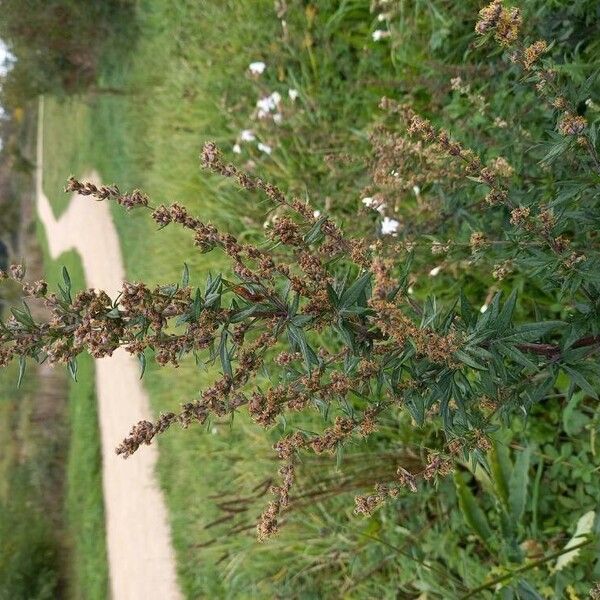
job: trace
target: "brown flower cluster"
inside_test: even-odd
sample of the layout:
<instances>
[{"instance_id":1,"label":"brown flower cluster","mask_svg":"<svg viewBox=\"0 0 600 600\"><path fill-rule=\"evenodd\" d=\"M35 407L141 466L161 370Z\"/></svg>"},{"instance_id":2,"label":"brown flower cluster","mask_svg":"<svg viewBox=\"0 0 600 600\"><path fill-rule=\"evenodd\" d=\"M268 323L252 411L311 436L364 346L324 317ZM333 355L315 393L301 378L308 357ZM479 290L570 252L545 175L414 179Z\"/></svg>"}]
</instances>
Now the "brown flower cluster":
<instances>
[{"instance_id":1,"label":"brown flower cluster","mask_svg":"<svg viewBox=\"0 0 600 600\"><path fill-rule=\"evenodd\" d=\"M576 136L581 134L585 129L587 125L586 119L582 116L573 114L569 112L565 112L558 125L559 132L565 136Z\"/></svg>"},{"instance_id":2,"label":"brown flower cluster","mask_svg":"<svg viewBox=\"0 0 600 600\"><path fill-rule=\"evenodd\" d=\"M431 330L418 328L408 316L401 311L395 304L384 300L372 300L371 305L376 313L375 320L381 331L392 339L400 348L410 342L415 348L418 355L424 356L435 363L454 365L453 355L461 346L459 337L456 332L452 331L445 335L439 334Z\"/></svg>"},{"instance_id":3,"label":"brown flower cluster","mask_svg":"<svg viewBox=\"0 0 600 600\"><path fill-rule=\"evenodd\" d=\"M100 201L112 198L119 204L129 210L136 207L148 207L148 200L147 196L137 189L127 194L121 194L117 186L113 185L109 186L104 185L99 187L90 182L81 183L73 177L70 177L65 188L65 192L72 192L87 196L91 196Z\"/></svg>"},{"instance_id":4,"label":"brown flower cluster","mask_svg":"<svg viewBox=\"0 0 600 600\"><path fill-rule=\"evenodd\" d=\"M475 31L481 36L493 30L495 39L503 46L509 46L517 40L522 23L521 11L517 8L504 8L502 0L492 0L494 1L479 11L479 19L475 26Z\"/></svg>"},{"instance_id":5,"label":"brown flower cluster","mask_svg":"<svg viewBox=\"0 0 600 600\"><path fill-rule=\"evenodd\" d=\"M548 49L548 45L546 41L542 40L539 40L524 49L523 54L522 63L525 70L530 70L534 64L538 61L541 55L545 53Z\"/></svg>"},{"instance_id":6,"label":"brown flower cluster","mask_svg":"<svg viewBox=\"0 0 600 600\"><path fill-rule=\"evenodd\" d=\"M372 515L374 511L383 505L387 500L397 498L405 488L414 493L417 491L417 478L423 473L413 473L404 468L399 466L393 483L376 483L374 493L355 497L355 514L367 516Z\"/></svg>"}]
</instances>

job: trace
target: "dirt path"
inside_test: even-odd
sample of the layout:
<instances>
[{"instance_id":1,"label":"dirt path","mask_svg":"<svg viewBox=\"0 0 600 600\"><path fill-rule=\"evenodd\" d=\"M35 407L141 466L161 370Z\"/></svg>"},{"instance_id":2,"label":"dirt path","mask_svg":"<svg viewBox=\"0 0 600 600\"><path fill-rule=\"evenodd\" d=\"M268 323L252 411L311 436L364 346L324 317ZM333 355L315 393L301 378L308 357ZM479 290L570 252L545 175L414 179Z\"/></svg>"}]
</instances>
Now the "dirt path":
<instances>
[{"instance_id":1,"label":"dirt path","mask_svg":"<svg viewBox=\"0 0 600 600\"><path fill-rule=\"evenodd\" d=\"M142 419L151 418L149 400L139 379L139 367L136 361L123 351L117 351L112 357L96 360L96 389L102 445L103 481L110 583L113 600L178 600L181 596L176 579L175 562L164 500L155 475L157 446L145 447L126 461L116 455L114 448L128 433L131 425ZM74 195L67 211L57 220L42 187L43 133L43 99L39 111L36 186L36 200L38 216L45 229L51 257L56 260L65 251L75 249L81 257L88 287L105 289L113 298L126 276L118 236L107 204ZM85 177L98 185L100 179L95 172Z\"/></svg>"}]
</instances>

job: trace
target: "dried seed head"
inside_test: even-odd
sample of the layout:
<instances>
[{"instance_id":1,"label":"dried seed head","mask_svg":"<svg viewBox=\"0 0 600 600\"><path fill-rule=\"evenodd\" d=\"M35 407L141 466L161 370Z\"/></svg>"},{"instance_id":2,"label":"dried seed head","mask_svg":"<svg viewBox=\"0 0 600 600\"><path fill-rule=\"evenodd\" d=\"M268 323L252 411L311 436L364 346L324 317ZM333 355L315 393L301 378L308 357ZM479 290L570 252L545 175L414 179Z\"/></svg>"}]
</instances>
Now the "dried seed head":
<instances>
[{"instance_id":1,"label":"dried seed head","mask_svg":"<svg viewBox=\"0 0 600 600\"><path fill-rule=\"evenodd\" d=\"M558 125L559 132L565 136L575 136L581 134L587 125L587 122L585 118L579 115L574 115L568 112L565 112Z\"/></svg>"}]
</instances>

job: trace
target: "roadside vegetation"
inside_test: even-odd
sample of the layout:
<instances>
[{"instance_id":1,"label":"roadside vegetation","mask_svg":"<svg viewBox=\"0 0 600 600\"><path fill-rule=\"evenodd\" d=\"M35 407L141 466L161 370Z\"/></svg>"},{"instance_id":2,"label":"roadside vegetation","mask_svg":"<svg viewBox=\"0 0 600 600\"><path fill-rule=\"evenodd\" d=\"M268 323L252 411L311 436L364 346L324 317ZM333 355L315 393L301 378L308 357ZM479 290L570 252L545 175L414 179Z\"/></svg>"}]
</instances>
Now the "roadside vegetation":
<instances>
[{"instance_id":1,"label":"roadside vegetation","mask_svg":"<svg viewBox=\"0 0 600 600\"><path fill-rule=\"evenodd\" d=\"M131 14L132 49L106 48L96 66L93 90L66 97L47 96L44 125L44 187L58 214L69 202L62 190L68 176L97 169L105 183L145 190L154 205L176 201L196 215L236 234L241 242L256 243L277 212L265 202L198 167L202 143L212 139L223 149L226 159L310 202L315 210L330 214L344 231L374 243L419 237L405 291L419 304L432 295L446 308L462 292L475 303L467 319L497 318L512 289L519 293L512 309L520 322L567 319L572 306L588 306L586 314L595 314L593 268L570 277L561 297L548 279L557 266L544 256L509 255L499 243L490 263L472 251L473 233L485 231L480 244L505 230L518 241L529 215L496 214L492 222L466 203L474 194L483 197L481 180L459 185L457 171L423 151L423 140L405 142L399 116L379 108L382 95L407 104L501 171L526 204L528 195L542 198L553 214L569 221L562 234L572 236L575 222L588 232L597 224L598 173L564 130L566 107L544 105L533 73L523 73L491 39L484 46L474 31L480 3L348 1L280 2L244 0L200 3L140 0ZM174 427L159 438L159 474L169 507L181 583L187 597L386 598L586 598L600 576L598 533L598 368L592 356L584 370L567 367L548 384L535 373L529 357L517 352L505 356L507 363L520 365L531 379L531 402L505 414L501 428L490 427L479 442L479 459L456 452L454 474L401 492L365 517L353 514L355 496L376 498L375 485L393 478L399 467L413 474L430 465L429 451L449 452L439 422L432 406L415 406L386 416L371 437L354 439L335 455L305 455L298 465L297 482L279 534L265 543L255 540L255 523L269 498L277 465L272 447L288 424L280 423L267 433L243 413L230 420L213 418L182 432ZM525 3L521 27L528 41L547 40L549 45L538 57L566 87L573 127L584 118L593 145L600 117L597 73L600 66L600 44L595 1ZM186 262L192 286L203 285L209 273L231 275L224 257L194 252L189 234L171 227L159 231L145 213L114 207L129 279L151 284L179 282ZM79 544L89 543L85 589L104 590L98 479L83 482L83 466L99 464L91 398L91 362L79 362L79 383L72 386L72 429L94 441L81 446L90 455L68 467L72 515L94 515L93 525L77 523ZM188 357L176 368L160 369L149 359L144 378L156 412L177 412L217 378L222 365L208 368ZM74 497L79 489L94 490L84 511ZM316 336L310 343L332 349L336 342ZM589 234L587 256L594 257L595 235ZM482 355L470 358L469 368L480 370ZM593 315L588 324L595 335L600 324ZM318 418L302 425L321 430ZM579 198L586 199L587 211L577 209ZM87 407L81 422L75 420L81 406ZM589 299L577 295L587 284ZM502 305L493 297L504 290ZM393 159L401 150L406 162Z\"/></svg>"}]
</instances>

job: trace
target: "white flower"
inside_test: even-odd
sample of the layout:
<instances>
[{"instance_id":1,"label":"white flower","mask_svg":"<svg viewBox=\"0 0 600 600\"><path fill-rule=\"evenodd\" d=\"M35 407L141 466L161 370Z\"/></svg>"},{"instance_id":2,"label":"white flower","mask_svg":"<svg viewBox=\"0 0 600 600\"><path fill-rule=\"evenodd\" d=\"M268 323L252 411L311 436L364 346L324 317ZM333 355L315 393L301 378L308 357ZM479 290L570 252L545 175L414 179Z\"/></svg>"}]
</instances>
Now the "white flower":
<instances>
[{"instance_id":1,"label":"white flower","mask_svg":"<svg viewBox=\"0 0 600 600\"><path fill-rule=\"evenodd\" d=\"M236 143L235 145L234 143L233 149L232 147L233 152L237 154L241 154L241 148L240 144Z\"/></svg>"},{"instance_id":2,"label":"white flower","mask_svg":"<svg viewBox=\"0 0 600 600\"><path fill-rule=\"evenodd\" d=\"M377 18L379 22L381 22L385 21L388 17L389 16L385 13L380 13Z\"/></svg>"},{"instance_id":3,"label":"white flower","mask_svg":"<svg viewBox=\"0 0 600 600\"><path fill-rule=\"evenodd\" d=\"M276 110L281 101L281 96L278 92L274 92L268 96L261 98L257 101L256 105L258 109L258 117L262 119L266 117L270 112Z\"/></svg>"},{"instance_id":4,"label":"white flower","mask_svg":"<svg viewBox=\"0 0 600 600\"><path fill-rule=\"evenodd\" d=\"M382 215L385 208L386 208L386 204L383 202L378 202L375 198L369 197L365 197L360 201L368 208L372 208L376 210Z\"/></svg>"},{"instance_id":5,"label":"white flower","mask_svg":"<svg viewBox=\"0 0 600 600\"><path fill-rule=\"evenodd\" d=\"M296 89L292 88L288 90L288 95L291 101L294 102L300 95L299 91Z\"/></svg>"},{"instance_id":6,"label":"white flower","mask_svg":"<svg viewBox=\"0 0 600 600\"><path fill-rule=\"evenodd\" d=\"M416 196L418 197L420 194L420 187L416 185L412 188L415 195Z\"/></svg>"},{"instance_id":7,"label":"white flower","mask_svg":"<svg viewBox=\"0 0 600 600\"><path fill-rule=\"evenodd\" d=\"M272 148L268 145L261 142L257 143L257 147L260 151L269 155L272 153Z\"/></svg>"},{"instance_id":8,"label":"white flower","mask_svg":"<svg viewBox=\"0 0 600 600\"><path fill-rule=\"evenodd\" d=\"M313 217L318 218L321 216L321 212L318 210L314 210L313 215Z\"/></svg>"},{"instance_id":9,"label":"white flower","mask_svg":"<svg viewBox=\"0 0 600 600\"><path fill-rule=\"evenodd\" d=\"M240 138L242 141L246 141L250 142L255 140L255 135L252 130L245 129L247 130L242 130L240 134Z\"/></svg>"},{"instance_id":10,"label":"white flower","mask_svg":"<svg viewBox=\"0 0 600 600\"><path fill-rule=\"evenodd\" d=\"M218 430L217 427L213 426L211 430L211 434L215 435L218 434Z\"/></svg>"},{"instance_id":11,"label":"white flower","mask_svg":"<svg viewBox=\"0 0 600 600\"><path fill-rule=\"evenodd\" d=\"M380 41L391 36L389 31L380 30L376 30L372 33L372 37L373 41Z\"/></svg>"},{"instance_id":12,"label":"white flower","mask_svg":"<svg viewBox=\"0 0 600 600\"><path fill-rule=\"evenodd\" d=\"M382 235L392 234L396 233L400 225L398 221L391 219L385 216L381 224L381 231Z\"/></svg>"},{"instance_id":13,"label":"white flower","mask_svg":"<svg viewBox=\"0 0 600 600\"><path fill-rule=\"evenodd\" d=\"M434 277L438 275L442 268L442 266L438 266L431 269L431 271L429 273L430 276Z\"/></svg>"},{"instance_id":14,"label":"white flower","mask_svg":"<svg viewBox=\"0 0 600 600\"><path fill-rule=\"evenodd\" d=\"M258 111L258 117L263 118L268 115L271 110L272 105L271 101L269 97L265 97L259 99L256 104Z\"/></svg>"},{"instance_id":15,"label":"white flower","mask_svg":"<svg viewBox=\"0 0 600 600\"><path fill-rule=\"evenodd\" d=\"M273 115L273 121L278 125L282 123L283 117L281 113L277 113Z\"/></svg>"},{"instance_id":16,"label":"white flower","mask_svg":"<svg viewBox=\"0 0 600 600\"><path fill-rule=\"evenodd\" d=\"M480 313L485 313L488 309L488 304L486 303L480 307Z\"/></svg>"},{"instance_id":17,"label":"white flower","mask_svg":"<svg viewBox=\"0 0 600 600\"><path fill-rule=\"evenodd\" d=\"M372 197L366 197L361 200L361 201L366 207L370 208L373 206L374 200Z\"/></svg>"},{"instance_id":18,"label":"white flower","mask_svg":"<svg viewBox=\"0 0 600 600\"><path fill-rule=\"evenodd\" d=\"M266 64L264 62L260 61L256 61L249 64L249 69L252 74L259 75L263 73L266 68Z\"/></svg>"},{"instance_id":19,"label":"white flower","mask_svg":"<svg viewBox=\"0 0 600 600\"><path fill-rule=\"evenodd\" d=\"M407 293L411 295L414 294L414 288L411 286L410 285L407 289Z\"/></svg>"}]
</instances>

